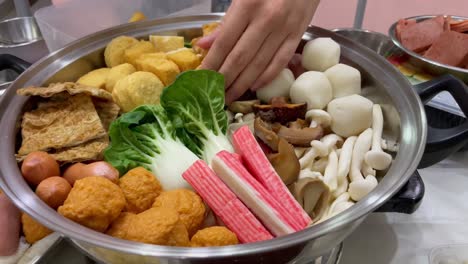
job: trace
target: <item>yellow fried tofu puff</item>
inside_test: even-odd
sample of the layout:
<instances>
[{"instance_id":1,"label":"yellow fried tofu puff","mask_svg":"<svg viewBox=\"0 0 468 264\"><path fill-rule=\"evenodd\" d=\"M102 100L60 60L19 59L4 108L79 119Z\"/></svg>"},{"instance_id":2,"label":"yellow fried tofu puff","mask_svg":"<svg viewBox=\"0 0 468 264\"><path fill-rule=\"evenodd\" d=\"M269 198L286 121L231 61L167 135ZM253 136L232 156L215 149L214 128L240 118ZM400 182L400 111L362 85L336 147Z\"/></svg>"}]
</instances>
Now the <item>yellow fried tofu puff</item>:
<instances>
[{"instance_id":1,"label":"yellow fried tofu puff","mask_svg":"<svg viewBox=\"0 0 468 264\"><path fill-rule=\"evenodd\" d=\"M93 229L99 232L105 232L109 226L120 214L126 204L125 196L119 186L104 177L100 177L93 176L77 180L63 205L58 208L58 213L69 219L89 228Z\"/></svg>"},{"instance_id":2,"label":"yellow fried tofu puff","mask_svg":"<svg viewBox=\"0 0 468 264\"><path fill-rule=\"evenodd\" d=\"M205 218L206 208L201 198L194 192L190 190L186 189L174 189L176 190L166 191L161 193L156 199L152 207L159 207L170 208L174 209L179 213L181 221L186 227L190 235L193 235L201 226Z\"/></svg>"},{"instance_id":3,"label":"yellow fried tofu puff","mask_svg":"<svg viewBox=\"0 0 468 264\"><path fill-rule=\"evenodd\" d=\"M151 35L149 38L150 42L152 42L157 53L158 52L167 52L177 50L183 48L184 48L184 38L180 36L163 36Z\"/></svg>"},{"instance_id":4,"label":"yellow fried tofu puff","mask_svg":"<svg viewBox=\"0 0 468 264\"><path fill-rule=\"evenodd\" d=\"M172 61L164 58L157 58L156 55L151 56L147 56L143 55L136 61L136 65L138 70L143 71L150 72L156 75L163 83L166 86L170 85L175 80L177 76L180 72L178 65ZM163 57L166 57L165 53Z\"/></svg>"},{"instance_id":5,"label":"yellow fried tofu puff","mask_svg":"<svg viewBox=\"0 0 468 264\"><path fill-rule=\"evenodd\" d=\"M162 191L161 185L154 175L143 167L137 167L127 172L124 176L120 178L119 185L123 192L125 196L127 203L126 207L126 211L134 213L140 213L152 207L152 205L157 197Z\"/></svg>"},{"instance_id":6,"label":"yellow fried tofu puff","mask_svg":"<svg viewBox=\"0 0 468 264\"><path fill-rule=\"evenodd\" d=\"M183 48L185 49L180 49L172 52L168 52L167 54L167 58L171 60L176 64L178 65L180 71L182 72L195 69L199 66L201 62L201 58L192 50L194 49Z\"/></svg>"},{"instance_id":7,"label":"yellow fried tofu puff","mask_svg":"<svg viewBox=\"0 0 468 264\"><path fill-rule=\"evenodd\" d=\"M122 239L127 239L129 229L137 215L129 212L122 212L117 219L112 222L109 228L106 233L108 235Z\"/></svg>"},{"instance_id":8,"label":"yellow fried tofu puff","mask_svg":"<svg viewBox=\"0 0 468 264\"><path fill-rule=\"evenodd\" d=\"M24 213L23 213L21 217L21 220L23 232L25 236L26 241L30 244L33 244L38 241L42 239L48 235L52 233L52 231L46 227L42 225L36 221L28 215Z\"/></svg>"},{"instance_id":9,"label":"yellow fried tofu puff","mask_svg":"<svg viewBox=\"0 0 468 264\"><path fill-rule=\"evenodd\" d=\"M202 28L203 36L206 36L212 33L220 24L219 22L213 22L211 23L210 23L202 25Z\"/></svg>"},{"instance_id":10,"label":"yellow fried tofu puff","mask_svg":"<svg viewBox=\"0 0 468 264\"><path fill-rule=\"evenodd\" d=\"M179 214L173 209L160 207L156 207L145 211L137 215L131 220L131 224L128 227L126 239L139 242L159 245L178 246L190 246L189 236L184 224L180 221Z\"/></svg>"},{"instance_id":11,"label":"yellow fried tofu puff","mask_svg":"<svg viewBox=\"0 0 468 264\"><path fill-rule=\"evenodd\" d=\"M130 23L132 22L136 22L146 20L146 17L142 12L138 11L134 13L133 14L131 18L130 18L128 22Z\"/></svg>"},{"instance_id":12,"label":"yellow fried tofu puff","mask_svg":"<svg viewBox=\"0 0 468 264\"><path fill-rule=\"evenodd\" d=\"M159 104L162 91L164 89L164 85L160 79L154 74L149 72L138 71L119 80L115 85L112 94L114 100L121 108L124 112L128 112L138 106L145 104Z\"/></svg>"},{"instance_id":13,"label":"yellow fried tofu puff","mask_svg":"<svg viewBox=\"0 0 468 264\"><path fill-rule=\"evenodd\" d=\"M131 64L127 63L124 63L117 66L111 68L107 76L105 87L106 90L112 93L112 91L117 81L135 72L137 72L136 71L135 67Z\"/></svg>"},{"instance_id":14,"label":"yellow fried tofu puff","mask_svg":"<svg viewBox=\"0 0 468 264\"><path fill-rule=\"evenodd\" d=\"M125 50L124 51L124 58L125 62L135 65L135 62L142 54L151 53L155 51L154 47L152 43L148 41L139 41L131 46Z\"/></svg>"},{"instance_id":15,"label":"yellow fried tofu puff","mask_svg":"<svg viewBox=\"0 0 468 264\"><path fill-rule=\"evenodd\" d=\"M121 36L114 38L106 47L104 54L105 62L108 67L112 67L116 66L125 62L124 53L126 49L139 42L136 38L125 36Z\"/></svg>"},{"instance_id":16,"label":"yellow fried tofu puff","mask_svg":"<svg viewBox=\"0 0 468 264\"><path fill-rule=\"evenodd\" d=\"M206 228L200 230L192 237L191 242L192 247L203 247L222 246L235 245L239 243L236 235L231 231L225 227L219 226L215 226Z\"/></svg>"},{"instance_id":17,"label":"yellow fried tofu puff","mask_svg":"<svg viewBox=\"0 0 468 264\"><path fill-rule=\"evenodd\" d=\"M110 70L109 68L101 68L89 72L81 77L77 80L77 83L82 84L88 86L105 89L107 77L108 77Z\"/></svg>"}]
</instances>

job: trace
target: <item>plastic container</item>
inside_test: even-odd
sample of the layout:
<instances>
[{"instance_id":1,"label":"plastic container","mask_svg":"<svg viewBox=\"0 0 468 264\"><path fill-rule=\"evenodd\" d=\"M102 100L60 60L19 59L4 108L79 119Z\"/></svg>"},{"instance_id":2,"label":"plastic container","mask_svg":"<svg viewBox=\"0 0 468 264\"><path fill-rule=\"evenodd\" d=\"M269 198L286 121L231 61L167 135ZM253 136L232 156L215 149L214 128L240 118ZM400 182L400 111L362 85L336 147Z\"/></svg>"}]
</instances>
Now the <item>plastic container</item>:
<instances>
[{"instance_id":1,"label":"plastic container","mask_svg":"<svg viewBox=\"0 0 468 264\"><path fill-rule=\"evenodd\" d=\"M438 247L432 249L429 258L431 264L468 264L468 244L457 244L453 245L446 245Z\"/></svg>"},{"instance_id":2,"label":"plastic container","mask_svg":"<svg viewBox=\"0 0 468 264\"><path fill-rule=\"evenodd\" d=\"M130 0L62 0L60 1L54 1L54 5L39 9L34 14L47 46L50 52L60 49L69 43L86 35L111 27L126 23L136 11L142 12L149 19L161 18L194 6L203 7L203 3L207 7L203 9L198 8L196 12L210 12L211 0L180 0L174 1Z\"/></svg>"}]
</instances>

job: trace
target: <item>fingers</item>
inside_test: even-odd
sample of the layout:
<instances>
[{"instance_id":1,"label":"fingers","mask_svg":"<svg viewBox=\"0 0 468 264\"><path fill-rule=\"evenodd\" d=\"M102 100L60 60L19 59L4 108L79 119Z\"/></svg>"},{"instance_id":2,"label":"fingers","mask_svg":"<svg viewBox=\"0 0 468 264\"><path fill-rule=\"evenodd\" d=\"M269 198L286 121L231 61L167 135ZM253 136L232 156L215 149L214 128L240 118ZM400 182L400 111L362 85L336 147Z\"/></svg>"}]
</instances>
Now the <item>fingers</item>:
<instances>
[{"instance_id":1,"label":"fingers","mask_svg":"<svg viewBox=\"0 0 468 264\"><path fill-rule=\"evenodd\" d=\"M267 84L272 80L279 74L281 70L285 68L292 57L301 39L301 35L288 38L279 49L277 53L274 57L271 62L266 69L251 87L251 90L254 91L262 87Z\"/></svg>"},{"instance_id":2,"label":"fingers","mask_svg":"<svg viewBox=\"0 0 468 264\"><path fill-rule=\"evenodd\" d=\"M220 69L219 72L225 75L226 79L225 80L226 87L230 87L239 75L252 61L264 43L270 32L267 32L263 26L259 25L262 22L250 24L235 46L233 50L229 54Z\"/></svg>"},{"instance_id":3,"label":"fingers","mask_svg":"<svg viewBox=\"0 0 468 264\"><path fill-rule=\"evenodd\" d=\"M196 43L196 45L203 49L207 50L211 47L213 43L216 39L219 34L219 29L216 29L214 32L206 36L199 39Z\"/></svg>"},{"instance_id":4,"label":"fingers","mask_svg":"<svg viewBox=\"0 0 468 264\"><path fill-rule=\"evenodd\" d=\"M220 69L223 63L230 52L236 44L238 39L239 39L247 27L248 21L242 18L242 9L238 8L234 8L234 5L229 11L225 18L221 27L222 27L217 36L207 55L203 61L201 67L205 69L209 69L217 71Z\"/></svg>"},{"instance_id":5,"label":"fingers","mask_svg":"<svg viewBox=\"0 0 468 264\"><path fill-rule=\"evenodd\" d=\"M259 51L257 53L254 59L247 66L242 72L239 76L229 88L226 94L226 101L229 103L235 100L245 93L246 90L249 89L262 72L266 69L268 65L271 61L275 54L281 46L286 40L288 36L281 31L278 31L271 34L267 37Z\"/></svg>"}]
</instances>

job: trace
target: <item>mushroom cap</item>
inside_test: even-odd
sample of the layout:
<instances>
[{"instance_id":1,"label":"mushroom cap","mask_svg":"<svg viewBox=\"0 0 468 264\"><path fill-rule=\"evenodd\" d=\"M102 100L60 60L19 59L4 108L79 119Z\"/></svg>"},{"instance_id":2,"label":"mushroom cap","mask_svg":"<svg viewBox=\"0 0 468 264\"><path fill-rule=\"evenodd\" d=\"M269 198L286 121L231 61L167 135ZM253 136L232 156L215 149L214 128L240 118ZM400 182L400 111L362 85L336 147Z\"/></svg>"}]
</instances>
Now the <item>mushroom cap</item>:
<instances>
[{"instance_id":1,"label":"mushroom cap","mask_svg":"<svg viewBox=\"0 0 468 264\"><path fill-rule=\"evenodd\" d=\"M355 201L359 201L368 194L378 185L378 181L377 180L374 176L370 175L364 179L360 179L350 183L348 192L349 192L351 198Z\"/></svg>"},{"instance_id":2,"label":"mushroom cap","mask_svg":"<svg viewBox=\"0 0 468 264\"><path fill-rule=\"evenodd\" d=\"M328 209L330 197L331 196L330 191L328 187L322 180L315 178L303 178L298 181L295 185L294 190L294 194L296 198L302 206L307 213L314 219L320 219L327 209Z\"/></svg>"},{"instance_id":3,"label":"mushroom cap","mask_svg":"<svg viewBox=\"0 0 468 264\"><path fill-rule=\"evenodd\" d=\"M383 170L387 169L390 165L392 161L392 157L391 155L387 153L382 151L378 151L370 150L365 155L365 162L373 168L377 170Z\"/></svg>"},{"instance_id":4,"label":"mushroom cap","mask_svg":"<svg viewBox=\"0 0 468 264\"><path fill-rule=\"evenodd\" d=\"M311 147L318 153L318 156L323 157L327 156L328 154L328 149L326 145L321 141L317 140L314 140L310 142Z\"/></svg>"},{"instance_id":5,"label":"mushroom cap","mask_svg":"<svg viewBox=\"0 0 468 264\"><path fill-rule=\"evenodd\" d=\"M234 113L238 113L247 114L253 112L253 105L261 103L260 102L260 100L247 100L245 101L235 101L231 103L228 107L228 109Z\"/></svg>"},{"instance_id":6,"label":"mushroom cap","mask_svg":"<svg viewBox=\"0 0 468 264\"><path fill-rule=\"evenodd\" d=\"M314 171L313 172L310 168L307 168L300 170L298 179L310 178L323 180L323 176L320 172Z\"/></svg>"},{"instance_id":7,"label":"mushroom cap","mask_svg":"<svg viewBox=\"0 0 468 264\"><path fill-rule=\"evenodd\" d=\"M324 128L329 127L331 124L332 119L329 113L323 110L319 109L312 109L308 111L307 111L305 116L307 121L311 122L310 126L313 127L320 125Z\"/></svg>"},{"instance_id":8,"label":"mushroom cap","mask_svg":"<svg viewBox=\"0 0 468 264\"><path fill-rule=\"evenodd\" d=\"M294 151L294 147L287 142L287 141L280 137L278 147L278 153L268 155L268 158L275 170L285 184L287 185L291 184L297 180L299 175L300 170L300 166L299 161Z\"/></svg>"}]
</instances>

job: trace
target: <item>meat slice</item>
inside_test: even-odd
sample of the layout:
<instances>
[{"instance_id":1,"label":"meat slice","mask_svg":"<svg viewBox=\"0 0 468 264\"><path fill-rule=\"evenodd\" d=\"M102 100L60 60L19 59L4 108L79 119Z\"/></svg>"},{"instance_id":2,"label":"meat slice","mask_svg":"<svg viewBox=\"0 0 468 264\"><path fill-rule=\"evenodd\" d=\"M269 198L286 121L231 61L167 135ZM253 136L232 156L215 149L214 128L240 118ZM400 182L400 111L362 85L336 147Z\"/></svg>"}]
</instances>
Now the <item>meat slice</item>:
<instances>
[{"instance_id":1,"label":"meat slice","mask_svg":"<svg viewBox=\"0 0 468 264\"><path fill-rule=\"evenodd\" d=\"M457 20L451 19L449 23L450 23L450 28L452 31L456 31L461 33L466 32L468 32L468 20Z\"/></svg>"},{"instance_id":2,"label":"meat slice","mask_svg":"<svg viewBox=\"0 0 468 264\"><path fill-rule=\"evenodd\" d=\"M453 31L444 31L440 36L424 54L424 57L438 62L444 64L457 67L463 64L465 58L468 54L468 35L461 33Z\"/></svg>"},{"instance_id":3,"label":"meat slice","mask_svg":"<svg viewBox=\"0 0 468 264\"><path fill-rule=\"evenodd\" d=\"M437 40L444 30L444 26L445 20L443 16L438 16L431 19L425 20L421 22L406 26L402 27L400 34L400 41L404 47L412 51L416 52L420 52L425 50L430 47L435 40Z\"/></svg>"},{"instance_id":4,"label":"meat slice","mask_svg":"<svg viewBox=\"0 0 468 264\"><path fill-rule=\"evenodd\" d=\"M399 41L400 40L401 42L401 32L404 30L408 27L417 23L416 20L412 19L400 19L397 24L396 27L396 35Z\"/></svg>"}]
</instances>

